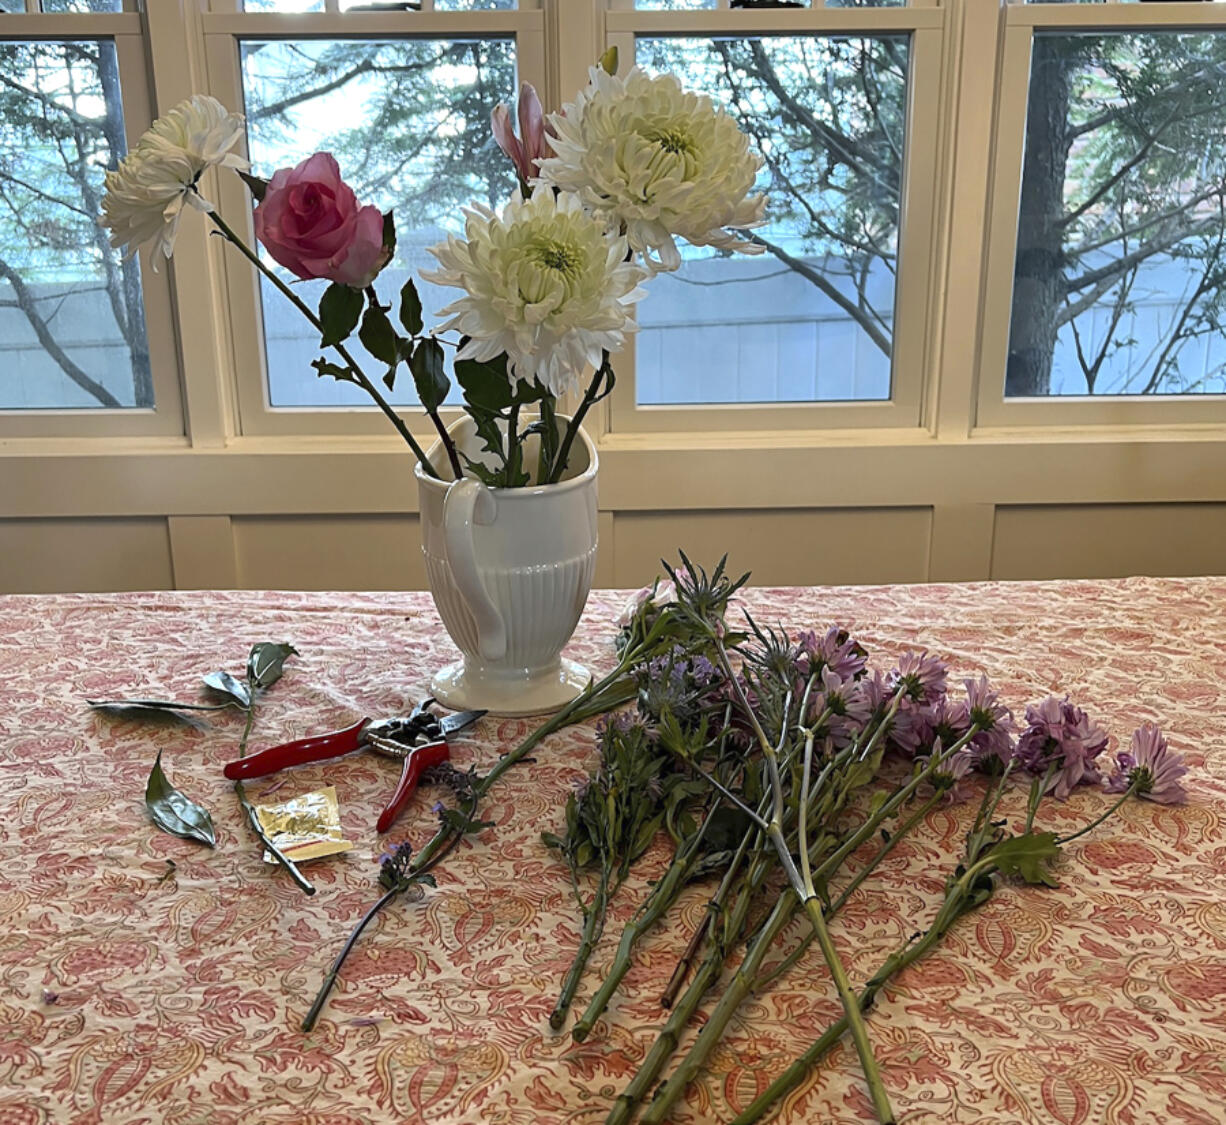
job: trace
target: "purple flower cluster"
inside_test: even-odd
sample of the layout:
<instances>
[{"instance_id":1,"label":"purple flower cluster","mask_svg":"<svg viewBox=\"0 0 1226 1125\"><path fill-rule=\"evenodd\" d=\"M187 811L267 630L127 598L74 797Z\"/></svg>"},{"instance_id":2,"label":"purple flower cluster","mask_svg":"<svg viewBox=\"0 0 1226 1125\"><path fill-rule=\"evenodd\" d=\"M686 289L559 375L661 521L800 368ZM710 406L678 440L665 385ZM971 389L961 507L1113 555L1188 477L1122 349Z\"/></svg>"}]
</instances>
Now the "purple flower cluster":
<instances>
[{"instance_id":1,"label":"purple flower cluster","mask_svg":"<svg viewBox=\"0 0 1226 1125\"><path fill-rule=\"evenodd\" d=\"M1134 732L1129 750L1116 753L1116 767L1106 782L1106 788L1113 792L1124 792L1131 788L1137 796L1165 804L1184 803L1188 797L1180 779L1188 772L1180 754L1170 751L1166 740L1157 725L1146 722Z\"/></svg>"},{"instance_id":2,"label":"purple flower cluster","mask_svg":"<svg viewBox=\"0 0 1226 1125\"><path fill-rule=\"evenodd\" d=\"M1026 726L1019 737L1015 753L1018 764L1031 773L1041 776L1051 773L1046 789L1063 801L1077 784L1100 782L1101 776L1096 759L1108 746L1108 735L1089 719L1085 712L1064 699L1051 696L1037 704L1028 705L1025 715Z\"/></svg>"},{"instance_id":3,"label":"purple flower cluster","mask_svg":"<svg viewBox=\"0 0 1226 1125\"><path fill-rule=\"evenodd\" d=\"M866 670L867 651L849 636L848 631L832 625L820 638L815 631L802 632L797 638L799 649L798 673L802 680L807 680L808 676L828 669L841 679L849 682L860 678Z\"/></svg>"},{"instance_id":4,"label":"purple flower cluster","mask_svg":"<svg viewBox=\"0 0 1226 1125\"><path fill-rule=\"evenodd\" d=\"M831 716L816 733L819 739L828 739L835 749L841 749L849 745L864 728L874 713L869 699L855 679L842 677L829 665L821 670L821 689L813 692L810 705L809 722L829 711Z\"/></svg>"}]
</instances>

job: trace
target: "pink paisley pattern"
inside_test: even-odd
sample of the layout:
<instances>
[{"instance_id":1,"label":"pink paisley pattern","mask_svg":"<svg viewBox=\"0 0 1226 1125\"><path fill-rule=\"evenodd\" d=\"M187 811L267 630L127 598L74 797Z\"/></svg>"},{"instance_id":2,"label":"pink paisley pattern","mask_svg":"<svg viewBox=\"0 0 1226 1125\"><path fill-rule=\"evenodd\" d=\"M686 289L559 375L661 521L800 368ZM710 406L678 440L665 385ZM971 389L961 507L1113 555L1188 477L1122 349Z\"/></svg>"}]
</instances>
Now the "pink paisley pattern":
<instances>
[{"instance_id":1,"label":"pink paisley pattern","mask_svg":"<svg viewBox=\"0 0 1226 1125\"><path fill-rule=\"evenodd\" d=\"M219 667L238 672L253 641L291 641L301 652L261 706L252 748L405 710L427 691L428 671L455 656L426 595L224 593L0 597L0 841L0 1125L74 1122L338 1125L391 1122L575 1125L597 1122L652 1043L661 1015L655 999L703 905L696 887L668 926L645 942L623 992L586 1044L549 1032L546 1019L576 941L577 923L564 871L539 842L592 757L591 729L564 731L495 790L486 813L496 824L449 859L420 903L399 902L367 930L314 1034L297 1028L338 945L374 895L375 818L395 782L395 764L366 755L269 778L283 796L334 783L354 852L309 867L319 892L310 899L258 857L221 770L239 737L239 713L219 713L203 729L108 718L87 711L83 698L143 693L195 699L200 674ZM764 624L849 626L882 663L910 646L929 646L965 675L986 671L1016 709L1051 692L1068 693L1123 742L1141 720L1158 720L1191 766L1187 807L1131 803L1099 830L1069 846L1056 891L1010 886L951 932L938 952L895 979L869 1021L899 1117L910 1125L993 1122L1002 1125L1218 1125L1226 1110L1226 579L1132 581L747 591L745 601ZM815 954L745 1009L676 1120L724 1121L752 1098L838 1011ZM967 809L939 808L849 904L834 930L855 980L930 918ZM844 1125L871 1120L853 1053L844 1045L785 1103L776 1120ZM219 847L213 852L154 830L142 809L144 783L158 747L173 782L214 811ZM570 653L600 669L611 664L610 627L623 595L594 594ZM529 720L485 720L454 756L485 767L532 728ZM607 967L623 919L667 856L657 847L619 901L592 969ZM1106 796L1084 790L1044 815L1046 826L1069 831L1105 807ZM394 836L425 842L437 793L422 790Z\"/></svg>"}]
</instances>

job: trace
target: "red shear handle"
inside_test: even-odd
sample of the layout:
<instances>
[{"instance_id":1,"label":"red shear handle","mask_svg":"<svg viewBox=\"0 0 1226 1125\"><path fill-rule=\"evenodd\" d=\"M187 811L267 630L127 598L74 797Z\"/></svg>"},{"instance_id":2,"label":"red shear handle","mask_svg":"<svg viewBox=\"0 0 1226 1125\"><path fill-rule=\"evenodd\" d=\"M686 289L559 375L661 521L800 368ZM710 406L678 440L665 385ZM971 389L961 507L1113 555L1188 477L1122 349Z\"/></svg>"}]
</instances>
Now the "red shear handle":
<instances>
[{"instance_id":1,"label":"red shear handle","mask_svg":"<svg viewBox=\"0 0 1226 1125\"><path fill-rule=\"evenodd\" d=\"M228 780L241 780L264 776L290 766L334 758L355 751L361 744L361 733L371 720L365 717L351 727L323 735L298 740L272 747L255 754L227 764L222 772Z\"/></svg>"},{"instance_id":2,"label":"red shear handle","mask_svg":"<svg viewBox=\"0 0 1226 1125\"><path fill-rule=\"evenodd\" d=\"M401 778L391 799L381 814L376 826L378 834L386 833L392 826L416 789L421 775L425 769L449 760L450 750L445 740L411 749L405 758Z\"/></svg>"}]
</instances>

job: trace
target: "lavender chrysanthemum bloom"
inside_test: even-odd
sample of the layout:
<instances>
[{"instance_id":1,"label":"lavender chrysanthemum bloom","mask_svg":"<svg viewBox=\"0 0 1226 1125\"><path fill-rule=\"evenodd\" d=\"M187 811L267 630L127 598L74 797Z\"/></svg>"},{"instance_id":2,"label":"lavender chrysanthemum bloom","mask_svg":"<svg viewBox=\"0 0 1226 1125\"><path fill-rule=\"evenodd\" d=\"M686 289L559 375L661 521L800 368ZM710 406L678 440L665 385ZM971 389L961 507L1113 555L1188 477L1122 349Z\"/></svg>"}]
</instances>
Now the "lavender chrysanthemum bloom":
<instances>
[{"instance_id":1,"label":"lavender chrysanthemum bloom","mask_svg":"<svg viewBox=\"0 0 1226 1125\"><path fill-rule=\"evenodd\" d=\"M890 744L910 759L931 746L936 736L932 721L932 713L931 708L910 704L905 701L897 712L892 728L889 732Z\"/></svg>"},{"instance_id":2,"label":"lavender chrysanthemum bloom","mask_svg":"<svg viewBox=\"0 0 1226 1125\"><path fill-rule=\"evenodd\" d=\"M1020 765L1033 774L1044 775L1052 765L1056 767L1047 788L1059 799L1064 800L1077 784L1097 782L1101 776L1095 760L1108 745L1108 737L1103 730L1091 722L1085 712L1063 699L1052 696L1039 703L1028 705L1025 716L1027 725L1018 740L1015 755Z\"/></svg>"},{"instance_id":3,"label":"lavender chrysanthemum bloom","mask_svg":"<svg viewBox=\"0 0 1226 1125\"><path fill-rule=\"evenodd\" d=\"M905 653L890 676L890 687L902 687L907 700L912 703L922 705L934 703L945 694L947 679L947 666L938 658L929 653L912 653Z\"/></svg>"},{"instance_id":4,"label":"lavender chrysanthemum bloom","mask_svg":"<svg viewBox=\"0 0 1226 1125\"><path fill-rule=\"evenodd\" d=\"M965 718L966 730L973 724L980 728L969 743L977 766L987 772L996 772L1013 756L1016 724L1011 710L1004 705L984 675L977 680L964 680L967 698L956 706Z\"/></svg>"},{"instance_id":5,"label":"lavender chrysanthemum bloom","mask_svg":"<svg viewBox=\"0 0 1226 1125\"><path fill-rule=\"evenodd\" d=\"M888 710L894 696L894 692L878 669L856 681L856 692L860 698L861 705L875 721L882 719Z\"/></svg>"},{"instance_id":6,"label":"lavender chrysanthemum bloom","mask_svg":"<svg viewBox=\"0 0 1226 1125\"><path fill-rule=\"evenodd\" d=\"M1170 750L1166 740L1155 723L1146 722L1133 733L1129 750L1116 754L1116 768L1106 783L1108 791L1123 792L1132 787L1136 795L1160 803L1169 804L1186 802L1187 794L1180 780L1187 772L1181 755Z\"/></svg>"},{"instance_id":7,"label":"lavender chrysanthemum bloom","mask_svg":"<svg viewBox=\"0 0 1226 1125\"><path fill-rule=\"evenodd\" d=\"M937 791L946 791L951 802L957 803L966 799L968 795L959 784L974 765L974 757L965 747L951 755L937 767L929 777L929 781ZM942 754L942 741L938 736L933 745L931 755L917 760L926 768L930 760Z\"/></svg>"},{"instance_id":8,"label":"lavender chrysanthemum bloom","mask_svg":"<svg viewBox=\"0 0 1226 1125\"><path fill-rule=\"evenodd\" d=\"M827 736L836 748L840 749L850 744L872 717L873 710L869 702L858 688L855 680L842 678L830 667L825 667L821 674L821 690L815 693L811 701L809 718L819 716L828 709L832 716L819 733Z\"/></svg>"},{"instance_id":9,"label":"lavender chrysanthemum bloom","mask_svg":"<svg viewBox=\"0 0 1226 1125\"><path fill-rule=\"evenodd\" d=\"M855 680L864 674L868 653L843 629L832 625L823 636L819 637L815 631L807 631L800 634L798 640L804 655L808 658L809 672L819 672L826 668L830 669L843 680Z\"/></svg>"}]
</instances>

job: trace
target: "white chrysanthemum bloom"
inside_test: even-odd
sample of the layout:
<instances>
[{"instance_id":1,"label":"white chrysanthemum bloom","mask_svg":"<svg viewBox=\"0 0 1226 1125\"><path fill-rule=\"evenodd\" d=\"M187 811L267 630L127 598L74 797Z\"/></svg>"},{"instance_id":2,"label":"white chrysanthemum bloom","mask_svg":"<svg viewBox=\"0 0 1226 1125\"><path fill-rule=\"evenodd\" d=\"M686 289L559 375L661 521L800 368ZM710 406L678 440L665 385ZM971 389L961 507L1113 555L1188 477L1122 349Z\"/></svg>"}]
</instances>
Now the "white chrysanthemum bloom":
<instances>
[{"instance_id":1,"label":"white chrysanthemum bloom","mask_svg":"<svg viewBox=\"0 0 1226 1125\"><path fill-rule=\"evenodd\" d=\"M587 366L600 367L603 350L616 351L635 328L631 307L646 293L638 284L646 272L629 261L626 240L609 232L604 221L586 212L575 194L538 190L526 201L517 191L500 215L478 204L466 209L466 240L453 236L429 249L441 267L421 274L427 280L464 289L467 294L438 313L451 318L438 330L456 330L469 337L456 359L487 360L505 352L515 378L535 379L557 396L569 390Z\"/></svg>"},{"instance_id":2,"label":"white chrysanthemum bloom","mask_svg":"<svg viewBox=\"0 0 1226 1125\"><path fill-rule=\"evenodd\" d=\"M624 228L628 241L652 272L677 269L681 261L673 236L684 237L689 243L754 253L763 248L737 237L724 228L751 228L764 224L765 196L751 193L762 160L749 150L749 140L732 119L708 97L686 92L672 75L650 76L636 66L622 79L593 66L588 87L559 114L551 115L553 156L539 162L540 182L578 193L587 208Z\"/></svg>"},{"instance_id":3,"label":"white chrysanthemum bloom","mask_svg":"<svg viewBox=\"0 0 1226 1125\"><path fill-rule=\"evenodd\" d=\"M127 157L105 179L102 222L111 232L110 244L114 247L129 245L131 254L144 242L155 241L154 268L159 250L166 259L171 256L184 202L205 213L214 209L194 188L205 169L217 165L246 169L248 162L228 151L243 136L243 115L228 112L218 100L206 95L198 95L181 102L153 123Z\"/></svg>"}]
</instances>

